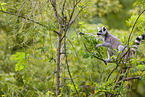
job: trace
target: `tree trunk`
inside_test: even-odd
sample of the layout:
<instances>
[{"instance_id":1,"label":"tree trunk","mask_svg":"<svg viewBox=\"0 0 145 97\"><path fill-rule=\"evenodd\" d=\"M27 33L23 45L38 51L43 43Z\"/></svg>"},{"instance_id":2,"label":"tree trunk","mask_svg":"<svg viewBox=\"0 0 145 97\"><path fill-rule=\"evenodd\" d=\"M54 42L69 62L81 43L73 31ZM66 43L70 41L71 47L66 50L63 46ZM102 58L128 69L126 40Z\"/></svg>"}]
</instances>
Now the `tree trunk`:
<instances>
[{"instance_id":1,"label":"tree trunk","mask_svg":"<svg viewBox=\"0 0 145 97\"><path fill-rule=\"evenodd\" d=\"M56 59L56 97L59 95L59 84L60 86L59 82L60 84L59 77L59 72L60 60L60 56L61 42L61 35L58 34L57 37L57 46Z\"/></svg>"}]
</instances>

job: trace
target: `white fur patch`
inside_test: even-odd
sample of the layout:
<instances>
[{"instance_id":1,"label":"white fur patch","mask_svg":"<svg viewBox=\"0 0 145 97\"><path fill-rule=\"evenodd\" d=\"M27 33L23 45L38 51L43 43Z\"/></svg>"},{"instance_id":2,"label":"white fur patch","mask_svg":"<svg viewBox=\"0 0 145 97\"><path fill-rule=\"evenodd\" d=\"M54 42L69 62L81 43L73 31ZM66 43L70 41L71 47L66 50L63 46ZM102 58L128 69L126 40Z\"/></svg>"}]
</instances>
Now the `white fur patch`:
<instances>
[{"instance_id":1,"label":"white fur patch","mask_svg":"<svg viewBox=\"0 0 145 97\"><path fill-rule=\"evenodd\" d=\"M142 39L142 36L139 36L140 39Z\"/></svg>"},{"instance_id":2,"label":"white fur patch","mask_svg":"<svg viewBox=\"0 0 145 97\"><path fill-rule=\"evenodd\" d=\"M137 40L135 40L135 43L141 43Z\"/></svg>"}]
</instances>

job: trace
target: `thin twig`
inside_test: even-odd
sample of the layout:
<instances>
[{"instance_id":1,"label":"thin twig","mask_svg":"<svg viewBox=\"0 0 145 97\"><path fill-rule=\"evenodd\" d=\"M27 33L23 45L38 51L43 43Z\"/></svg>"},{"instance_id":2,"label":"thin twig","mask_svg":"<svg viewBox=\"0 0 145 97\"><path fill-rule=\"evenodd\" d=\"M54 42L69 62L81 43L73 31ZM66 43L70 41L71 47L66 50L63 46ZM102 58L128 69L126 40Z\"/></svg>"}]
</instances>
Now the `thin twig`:
<instances>
[{"instance_id":1,"label":"thin twig","mask_svg":"<svg viewBox=\"0 0 145 97\"><path fill-rule=\"evenodd\" d=\"M129 90L128 97L130 97L131 87L131 82L130 80L130 85Z\"/></svg>"},{"instance_id":2,"label":"thin twig","mask_svg":"<svg viewBox=\"0 0 145 97\"><path fill-rule=\"evenodd\" d=\"M69 22L70 25L75 21L81 11L86 7L88 2L84 4L86 5L82 7L78 12L75 17L71 20Z\"/></svg>"},{"instance_id":3,"label":"thin twig","mask_svg":"<svg viewBox=\"0 0 145 97\"><path fill-rule=\"evenodd\" d=\"M64 37L64 46L65 58L65 64L66 62L68 72L72 82L75 90L78 96L79 97L79 93L78 92L75 84L71 75L71 74L68 63L67 56L67 55L66 51L67 53L66 48L66 37Z\"/></svg>"},{"instance_id":4,"label":"thin twig","mask_svg":"<svg viewBox=\"0 0 145 97\"><path fill-rule=\"evenodd\" d=\"M92 55L94 57L102 61L107 65L106 61L103 59L98 57L94 54L92 54L88 49L85 43L84 44L84 40L83 42L84 46L87 52L91 53Z\"/></svg>"},{"instance_id":5,"label":"thin twig","mask_svg":"<svg viewBox=\"0 0 145 97\"><path fill-rule=\"evenodd\" d=\"M133 30L139 18L145 11L145 8L139 15L136 20L133 26L128 38L128 45L129 47L129 43L131 35L133 32Z\"/></svg>"},{"instance_id":6,"label":"thin twig","mask_svg":"<svg viewBox=\"0 0 145 97\"><path fill-rule=\"evenodd\" d=\"M56 71L54 71L50 76L46 78L46 80L50 79L55 72L56 74Z\"/></svg>"},{"instance_id":7,"label":"thin twig","mask_svg":"<svg viewBox=\"0 0 145 97\"><path fill-rule=\"evenodd\" d=\"M50 0L52 6L54 11L54 15L58 23L60 24L60 16L57 11L56 6L56 0Z\"/></svg>"},{"instance_id":8,"label":"thin twig","mask_svg":"<svg viewBox=\"0 0 145 97\"><path fill-rule=\"evenodd\" d=\"M26 17L20 15L18 16L16 14L5 11L0 10L0 12L1 12L12 15L25 19L29 21L33 22L46 28L51 31L55 32L56 34L61 35L56 31L54 30L49 28L49 27L45 25L40 23L40 22L35 21L32 19L30 19Z\"/></svg>"},{"instance_id":9,"label":"thin twig","mask_svg":"<svg viewBox=\"0 0 145 97\"><path fill-rule=\"evenodd\" d=\"M119 65L122 60L127 54L130 50L130 48L128 48L128 49L119 59L121 60L118 60L116 64L118 64Z\"/></svg>"},{"instance_id":10,"label":"thin twig","mask_svg":"<svg viewBox=\"0 0 145 97\"><path fill-rule=\"evenodd\" d=\"M75 53L79 61L80 61L79 56L78 58L78 53L71 42L70 39L67 39L74 50Z\"/></svg>"},{"instance_id":11,"label":"thin twig","mask_svg":"<svg viewBox=\"0 0 145 97\"><path fill-rule=\"evenodd\" d=\"M109 74L106 81L108 81L108 79L109 79L111 75L114 71L115 70L117 69L120 63L125 56L129 51L130 49L129 47L128 50L127 49L126 53L124 53L119 59L121 60L116 61L116 65L117 64L115 68L113 68L111 72Z\"/></svg>"},{"instance_id":12,"label":"thin twig","mask_svg":"<svg viewBox=\"0 0 145 97\"><path fill-rule=\"evenodd\" d=\"M29 86L27 85L23 88L25 89L23 89L17 94L16 95L15 97L16 97L24 90Z\"/></svg>"},{"instance_id":13,"label":"thin twig","mask_svg":"<svg viewBox=\"0 0 145 97\"><path fill-rule=\"evenodd\" d=\"M113 72L115 71L113 70L116 70L119 65L117 64L115 68L113 68L111 72L109 74L106 80L107 82Z\"/></svg>"},{"instance_id":14,"label":"thin twig","mask_svg":"<svg viewBox=\"0 0 145 97\"><path fill-rule=\"evenodd\" d=\"M81 0L79 0L75 3L77 4L74 4L73 9L70 16L69 22L70 22L73 16L75 9L75 8L77 5Z\"/></svg>"},{"instance_id":15,"label":"thin twig","mask_svg":"<svg viewBox=\"0 0 145 97\"><path fill-rule=\"evenodd\" d=\"M64 0L62 7L62 17L64 17L64 11L66 0Z\"/></svg>"},{"instance_id":16,"label":"thin twig","mask_svg":"<svg viewBox=\"0 0 145 97\"><path fill-rule=\"evenodd\" d=\"M61 78L70 80L73 79L74 79L78 77L82 74L82 71L79 75L73 78L68 78L60 76Z\"/></svg>"},{"instance_id":17,"label":"thin twig","mask_svg":"<svg viewBox=\"0 0 145 97\"><path fill-rule=\"evenodd\" d=\"M17 14L19 17L20 12L27 2L24 2L27 0L25 0L22 5L19 9Z\"/></svg>"},{"instance_id":18,"label":"thin twig","mask_svg":"<svg viewBox=\"0 0 145 97\"><path fill-rule=\"evenodd\" d=\"M72 17L70 16L69 22L64 26L66 27L65 30L67 31L69 27L76 19L81 11L86 7L88 2L84 4L86 4L86 6L82 7L78 12L76 16L71 20ZM65 38L66 33L62 36L61 40L63 40L64 36ZM75 3L77 4L80 3L78 2L82 0L80 0L77 2L79 3ZM72 12L74 12L73 10ZM73 15L72 13L71 15ZM75 4L75 6L76 6L76 5ZM75 8L75 7L74 6L74 8Z\"/></svg>"},{"instance_id":19,"label":"thin twig","mask_svg":"<svg viewBox=\"0 0 145 97\"><path fill-rule=\"evenodd\" d=\"M139 77L133 77L125 78L122 80L117 82L117 83L121 83L121 81L127 81L135 79L141 79L141 76L137 76Z\"/></svg>"},{"instance_id":20,"label":"thin twig","mask_svg":"<svg viewBox=\"0 0 145 97\"><path fill-rule=\"evenodd\" d=\"M45 70L40 79L40 81L48 69L54 59L55 58L52 58L50 63ZM39 83L40 83L40 82L39 81Z\"/></svg>"},{"instance_id":21,"label":"thin twig","mask_svg":"<svg viewBox=\"0 0 145 97\"><path fill-rule=\"evenodd\" d=\"M37 90L37 91L39 95L39 97L41 97L39 91L36 87L33 86L34 89Z\"/></svg>"}]
</instances>

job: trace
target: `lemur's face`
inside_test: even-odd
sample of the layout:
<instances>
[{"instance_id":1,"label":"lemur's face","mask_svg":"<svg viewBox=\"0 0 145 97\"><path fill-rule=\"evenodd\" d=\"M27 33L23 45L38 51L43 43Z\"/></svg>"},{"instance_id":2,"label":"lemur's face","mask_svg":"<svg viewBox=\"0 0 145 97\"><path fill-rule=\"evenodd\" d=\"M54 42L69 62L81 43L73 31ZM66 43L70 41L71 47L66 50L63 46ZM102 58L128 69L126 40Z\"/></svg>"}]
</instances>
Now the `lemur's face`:
<instances>
[{"instance_id":1,"label":"lemur's face","mask_svg":"<svg viewBox=\"0 0 145 97\"><path fill-rule=\"evenodd\" d=\"M103 36L107 33L107 29L103 26L104 27L100 28L97 34L99 36Z\"/></svg>"}]
</instances>

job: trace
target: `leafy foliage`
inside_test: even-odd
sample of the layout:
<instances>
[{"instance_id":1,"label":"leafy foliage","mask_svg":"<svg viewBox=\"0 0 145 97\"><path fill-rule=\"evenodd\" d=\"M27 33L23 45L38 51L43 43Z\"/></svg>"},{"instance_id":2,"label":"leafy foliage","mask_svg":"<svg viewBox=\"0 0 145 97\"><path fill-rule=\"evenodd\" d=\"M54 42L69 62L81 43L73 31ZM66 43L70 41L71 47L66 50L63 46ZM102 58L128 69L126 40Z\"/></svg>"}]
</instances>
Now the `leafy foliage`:
<instances>
[{"instance_id":1,"label":"leafy foliage","mask_svg":"<svg viewBox=\"0 0 145 97\"><path fill-rule=\"evenodd\" d=\"M0 10L5 11L6 9L4 6L7 4L5 3L0 2Z\"/></svg>"},{"instance_id":2,"label":"leafy foliage","mask_svg":"<svg viewBox=\"0 0 145 97\"><path fill-rule=\"evenodd\" d=\"M144 42L140 45L135 56L125 63L123 63L124 59L120 62L115 63L110 63L106 65L104 63L101 59L106 59L107 55L107 49L102 47L95 49L96 45L101 42L97 36L94 36L98 30L97 29L105 25L110 33L121 40L124 46L127 42L130 30L134 23L140 11L144 9L144 1L142 0L135 1L135 0L90 0L90 2L87 0L81 0L75 8L72 18L74 18L79 10L82 9L81 13L77 16L76 20L73 24L68 27L68 30L66 36L63 32L62 36L65 35L61 42L60 73L59 77L60 81L60 92L59 97L71 96L73 97L78 96L75 89L76 88L78 92L80 97L84 97L95 96L104 97L105 95L116 96L122 96L122 97L135 95L138 96L145 94L144 88L145 76ZM44 1L36 0L4 0L4 2L0 2L0 11L1 15L0 20L0 66L0 96L14 96L18 97L30 96L51 97L56 96L56 76L55 78L56 70L56 65L57 37L57 33L53 31L59 31L60 24L57 21L54 15L53 7L51 4L50 0L42 0ZM71 12L73 12L73 6L78 0L66 0L64 9L62 9L65 0L56 0L56 9L59 15L63 16L63 13L67 18L67 22L69 22L69 17L71 16ZM134 42L135 37L141 34L145 29L144 13L142 14L137 23L134 31L132 35L132 39L130 45ZM68 67L69 67L72 78L75 84L75 87L72 83L70 76L68 72ZM111 58L119 57L119 52ZM79 35L78 32L82 32L86 35ZM62 29L63 29L68 25L63 25ZM64 48L66 45L66 54ZM67 60L68 66L67 68L66 60ZM63 21L59 22L63 24Z\"/></svg>"},{"instance_id":3,"label":"leafy foliage","mask_svg":"<svg viewBox=\"0 0 145 97\"><path fill-rule=\"evenodd\" d=\"M14 56L13 54L11 58L10 56L10 60L15 60L17 62L15 66L15 71L18 71L23 70L26 65L27 61L28 56L29 58L29 54L26 55L24 52L20 53L21 52L17 52Z\"/></svg>"}]
</instances>

